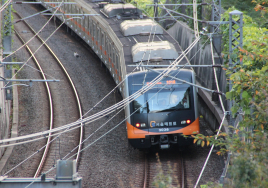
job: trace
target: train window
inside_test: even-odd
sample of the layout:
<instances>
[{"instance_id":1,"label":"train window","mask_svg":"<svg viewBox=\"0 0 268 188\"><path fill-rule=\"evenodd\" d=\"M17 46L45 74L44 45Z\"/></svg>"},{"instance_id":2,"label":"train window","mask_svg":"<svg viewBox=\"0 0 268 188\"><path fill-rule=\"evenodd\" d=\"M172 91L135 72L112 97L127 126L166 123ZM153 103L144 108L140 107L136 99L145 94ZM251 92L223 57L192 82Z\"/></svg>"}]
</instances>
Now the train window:
<instances>
[{"instance_id":1,"label":"train window","mask_svg":"<svg viewBox=\"0 0 268 188\"><path fill-rule=\"evenodd\" d=\"M115 57L115 61L117 72L119 68L119 60L118 62L119 58L118 60L118 54L116 54ZM119 73L118 72L118 74L119 74Z\"/></svg>"},{"instance_id":2,"label":"train window","mask_svg":"<svg viewBox=\"0 0 268 188\"><path fill-rule=\"evenodd\" d=\"M109 39L107 35L106 40L106 50L108 56L109 50Z\"/></svg>"},{"instance_id":3,"label":"train window","mask_svg":"<svg viewBox=\"0 0 268 188\"><path fill-rule=\"evenodd\" d=\"M93 33L92 33L94 38L95 38L96 41L96 25L97 24L93 23Z\"/></svg>"},{"instance_id":4,"label":"train window","mask_svg":"<svg viewBox=\"0 0 268 188\"><path fill-rule=\"evenodd\" d=\"M100 39L99 35L100 31L99 27L97 27L96 38L97 41L100 42L100 40L99 37Z\"/></svg>"},{"instance_id":5,"label":"train window","mask_svg":"<svg viewBox=\"0 0 268 188\"><path fill-rule=\"evenodd\" d=\"M121 67L119 55L117 55L117 59L118 69L119 72L117 73L121 76L122 76L121 71Z\"/></svg>"},{"instance_id":6,"label":"train window","mask_svg":"<svg viewBox=\"0 0 268 188\"><path fill-rule=\"evenodd\" d=\"M113 51L112 56L112 60L114 64L116 64L115 59L115 48L113 48L112 53ZM116 70L116 67L115 68Z\"/></svg>"},{"instance_id":7,"label":"train window","mask_svg":"<svg viewBox=\"0 0 268 188\"><path fill-rule=\"evenodd\" d=\"M84 18L84 26L87 31L88 28L88 24L89 20L87 16L85 17Z\"/></svg>"},{"instance_id":8,"label":"train window","mask_svg":"<svg viewBox=\"0 0 268 188\"><path fill-rule=\"evenodd\" d=\"M184 109L189 109L190 107L190 95L189 93L190 89L189 87L181 88L177 88L175 87L171 90L167 88L155 88L149 91L147 95L148 107L149 113L152 113L160 111L170 111Z\"/></svg>"},{"instance_id":9,"label":"train window","mask_svg":"<svg viewBox=\"0 0 268 188\"><path fill-rule=\"evenodd\" d=\"M68 0L64 0L65 4L64 2L64 11L65 13L68 12L68 4L65 2L68 2Z\"/></svg>"},{"instance_id":10,"label":"train window","mask_svg":"<svg viewBox=\"0 0 268 188\"><path fill-rule=\"evenodd\" d=\"M111 59L112 61L112 46L110 42L109 44L109 56Z\"/></svg>"},{"instance_id":11,"label":"train window","mask_svg":"<svg viewBox=\"0 0 268 188\"><path fill-rule=\"evenodd\" d=\"M81 27L83 22L84 17L81 16L81 19L79 19L78 18L81 29L83 28ZM81 8L79 12L81 12L78 14L83 14L83 10ZM80 16L79 15L79 17L80 17Z\"/></svg>"},{"instance_id":12,"label":"train window","mask_svg":"<svg viewBox=\"0 0 268 188\"><path fill-rule=\"evenodd\" d=\"M90 18L89 20L89 27L91 36L94 36L92 35L93 33L92 20Z\"/></svg>"},{"instance_id":13,"label":"train window","mask_svg":"<svg viewBox=\"0 0 268 188\"><path fill-rule=\"evenodd\" d=\"M142 95L136 99L132 102L133 106L133 112L136 114L147 113L147 110L145 100L144 95ZM132 92L134 93L137 91Z\"/></svg>"},{"instance_id":14,"label":"train window","mask_svg":"<svg viewBox=\"0 0 268 188\"><path fill-rule=\"evenodd\" d=\"M72 13L75 14L76 14L76 6L74 4L72 8ZM75 20L75 19L74 18L74 20Z\"/></svg>"},{"instance_id":15,"label":"train window","mask_svg":"<svg viewBox=\"0 0 268 188\"><path fill-rule=\"evenodd\" d=\"M103 31L102 33L102 37L101 42L102 40L101 44L103 49L105 49L105 45L104 47L105 41L105 36Z\"/></svg>"}]
</instances>

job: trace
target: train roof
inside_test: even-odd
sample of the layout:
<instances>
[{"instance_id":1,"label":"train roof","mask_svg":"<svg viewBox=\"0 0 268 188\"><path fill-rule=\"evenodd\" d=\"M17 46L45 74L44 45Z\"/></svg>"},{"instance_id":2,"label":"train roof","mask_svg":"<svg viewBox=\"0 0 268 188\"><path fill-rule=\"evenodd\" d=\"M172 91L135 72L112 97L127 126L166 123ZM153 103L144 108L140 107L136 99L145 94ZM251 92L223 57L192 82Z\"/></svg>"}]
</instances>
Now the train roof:
<instances>
[{"instance_id":1,"label":"train roof","mask_svg":"<svg viewBox=\"0 0 268 188\"><path fill-rule=\"evenodd\" d=\"M107 17L111 18L121 14L126 14L126 16L129 15L134 14L138 14L138 15L142 14L141 10L137 9L134 5L127 3L129 4L123 4L119 3L117 4L106 4L103 9L102 12L103 10L102 14L103 12Z\"/></svg>"},{"instance_id":2,"label":"train roof","mask_svg":"<svg viewBox=\"0 0 268 188\"><path fill-rule=\"evenodd\" d=\"M141 18L139 17L134 17L127 15L125 18L123 14L122 17L107 17L107 15L103 14L104 10L109 8L105 8L106 6L109 7L116 7L121 6L122 8L122 4L110 4L104 5L104 9L96 3L83 0L77 0L79 1L88 4L93 8L95 12L101 15L96 18L100 17L104 19L105 19L105 24L108 24L115 34L122 45L122 48L124 52L124 56L126 67L126 73L128 74L132 72L135 68L135 71L140 71L141 69L137 69L134 67L130 67L127 65L133 65L137 64L133 62L132 53L132 46L136 45L138 43L153 42L151 41L156 42L167 41L174 46L174 48L179 55L180 55L182 50L177 41L167 33L167 31L163 29L163 33L161 34L153 35L153 31L151 35L142 35L135 33L135 35L124 36L124 34L121 29L121 23L122 23L127 20L128 21L132 20L138 22L140 22L136 20ZM168 60L162 59L162 61L152 62L150 63L157 65L169 65L173 62L172 60ZM142 28L142 24L138 25L138 23L136 24L132 24L137 28ZM184 57L183 60L179 64L183 64L187 63L186 59ZM143 15L144 24L148 18L146 15ZM136 11L138 9L133 5L131 5L131 7L135 7ZM132 22L126 22L124 23L129 23L125 25L127 25L131 23ZM107 25L104 26L107 27Z\"/></svg>"},{"instance_id":3,"label":"train roof","mask_svg":"<svg viewBox=\"0 0 268 188\"><path fill-rule=\"evenodd\" d=\"M171 59L175 60L179 55L174 46L174 45L167 41L157 41L155 42L147 42L139 43L135 44L132 48L132 54L133 62L147 61L150 60L154 61L159 60L159 61L165 59Z\"/></svg>"},{"instance_id":4,"label":"train roof","mask_svg":"<svg viewBox=\"0 0 268 188\"><path fill-rule=\"evenodd\" d=\"M121 30L124 36L141 35L149 35L151 32L155 34L163 34L163 28L158 24L154 21L150 19L140 19L138 20L127 20L123 21L120 25Z\"/></svg>"}]
</instances>

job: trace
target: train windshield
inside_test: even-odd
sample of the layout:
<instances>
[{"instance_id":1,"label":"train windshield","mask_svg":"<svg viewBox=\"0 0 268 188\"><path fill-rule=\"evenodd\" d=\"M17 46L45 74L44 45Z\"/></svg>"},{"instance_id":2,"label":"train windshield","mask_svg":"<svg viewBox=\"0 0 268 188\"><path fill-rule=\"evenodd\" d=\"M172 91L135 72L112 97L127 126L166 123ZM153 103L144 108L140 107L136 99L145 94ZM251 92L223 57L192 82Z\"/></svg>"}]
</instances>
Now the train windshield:
<instances>
[{"instance_id":1,"label":"train windshield","mask_svg":"<svg viewBox=\"0 0 268 188\"><path fill-rule=\"evenodd\" d=\"M153 113L157 112L178 110L183 109L189 109L190 107L190 99L189 94L190 88L188 87L185 87L181 88L161 89L154 89L150 90L147 94L148 109L148 113Z\"/></svg>"},{"instance_id":2,"label":"train windshield","mask_svg":"<svg viewBox=\"0 0 268 188\"><path fill-rule=\"evenodd\" d=\"M189 87L171 88L154 88L150 90L143 95L139 97L133 101L133 109L134 113L140 114L141 113L154 113L158 112L169 111L185 109L189 109L190 107L190 87L188 86Z\"/></svg>"},{"instance_id":3,"label":"train windshield","mask_svg":"<svg viewBox=\"0 0 268 188\"><path fill-rule=\"evenodd\" d=\"M189 85L178 80L172 79L172 76L188 82L192 82L192 72L186 70L182 70L179 72L176 70L170 72L170 76L165 77L160 81L154 85L154 86L141 96L134 100L131 105L131 109L135 114L154 113L158 112L179 110L186 109L191 109L191 97L190 93L192 86ZM139 73L132 75L128 78L129 80L129 95L133 94L141 89L141 88L152 84L152 80L160 74L153 72L146 73L148 74L143 73Z\"/></svg>"}]
</instances>

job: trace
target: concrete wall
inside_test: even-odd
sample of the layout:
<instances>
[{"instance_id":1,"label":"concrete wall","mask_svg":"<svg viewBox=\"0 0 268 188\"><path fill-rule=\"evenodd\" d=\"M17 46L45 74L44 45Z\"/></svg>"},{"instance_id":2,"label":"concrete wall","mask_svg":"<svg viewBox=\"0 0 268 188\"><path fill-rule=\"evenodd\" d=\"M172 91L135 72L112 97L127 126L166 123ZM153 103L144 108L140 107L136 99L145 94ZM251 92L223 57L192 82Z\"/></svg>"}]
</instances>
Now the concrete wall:
<instances>
[{"instance_id":1,"label":"concrete wall","mask_svg":"<svg viewBox=\"0 0 268 188\"><path fill-rule=\"evenodd\" d=\"M212 129L217 129L220 123L223 116L223 112L218 102L212 101L212 93L200 89L198 90L199 96L205 102L201 102L199 107L199 111L209 123ZM205 40L200 40L194 47L187 56L190 61L191 65L212 65L212 56L211 49L209 40L204 46ZM189 46L195 39L194 31L190 28L185 23L181 22L177 22L175 25L168 30L168 33L176 39L184 50L189 47ZM194 69L196 73L196 77L198 84L204 87L211 89L216 90L216 86L215 81L213 70L212 68L203 68L199 67ZM213 47L214 59L216 64L222 64L222 60L220 58L221 41L219 37L216 37L213 39L215 47ZM219 68L217 69L220 91L225 93L226 89L226 82L225 71ZM225 108L227 107L227 100L223 97ZM225 121L225 124L228 125L227 121ZM204 106L205 103L208 106ZM215 98L218 99L218 97Z\"/></svg>"},{"instance_id":2,"label":"concrete wall","mask_svg":"<svg viewBox=\"0 0 268 188\"><path fill-rule=\"evenodd\" d=\"M6 96L5 89L1 89L3 88L5 83L2 81L0 81L0 125L0 138L1 140L9 137L10 130L11 128L10 119L12 115L11 112L11 102L13 101L7 100L6 101ZM5 154L10 153L10 149L6 148L0 148L0 173L1 171L7 155ZM0 34L0 62L2 62L3 52L3 48L2 40L3 36L1 36L1 31ZM4 71L4 67L0 67L0 75L1 77L5 77ZM2 14L0 14L0 32L2 29ZM8 152L6 151L9 150Z\"/></svg>"}]
</instances>

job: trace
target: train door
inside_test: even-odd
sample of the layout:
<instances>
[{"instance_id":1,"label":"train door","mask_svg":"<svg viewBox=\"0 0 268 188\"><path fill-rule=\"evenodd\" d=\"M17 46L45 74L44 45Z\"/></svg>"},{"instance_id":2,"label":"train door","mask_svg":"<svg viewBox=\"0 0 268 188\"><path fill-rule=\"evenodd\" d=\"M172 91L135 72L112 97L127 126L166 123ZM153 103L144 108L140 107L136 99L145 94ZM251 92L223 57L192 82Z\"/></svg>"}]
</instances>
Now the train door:
<instances>
[{"instance_id":1,"label":"train door","mask_svg":"<svg viewBox=\"0 0 268 188\"><path fill-rule=\"evenodd\" d=\"M68 11L68 3L67 5L68 0L64 0L65 4L64 2L63 9L63 13L67 13Z\"/></svg>"},{"instance_id":2,"label":"train door","mask_svg":"<svg viewBox=\"0 0 268 188\"><path fill-rule=\"evenodd\" d=\"M77 34L78 34L78 18L74 18L73 21L74 19L74 29ZM79 7L75 6L74 5L73 14L77 14L78 12L78 8ZM76 15L75 17L77 17Z\"/></svg>"},{"instance_id":3,"label":"train door","mask_svg":"<svg viewBox=\"0 0 268 188\"><path fill-rule=\"evenodd\" d=\"M120 76L121 74L119 61L119 58L118 53L116 53L115 58L115 63L116 71L115 69L116 73L118 82L117 85L121 80Z\"/></svg>"},{"instance_id":4,"label":"train door","mask_svg":"<svg viewBox=\"0 0 268 188\"><path fill-rule=\"evenodd\" d=\"M103 31L101 31L101 35L100 48L102 56L104 56L104 52L105 46L104 48L105 40L105 35Z\"/></svg>"},{"instance_id":5,"label":"train door","mask_svg":"<svg viewBox=\"0 0 268 188\"><path fill-rule=\"evenodd\" d=\"M100 54L100 28L97 26L96 35L96 40L95 45L96 43L97 52L99 52L98 54Z\"/></svg>"},{"instance_id":6,"label":"train door","mask_svg":"<svg viewBox=\"0 0 268 188\"><path fill-rule=\"evenodd\" d=\"M89 29L88 24L89 26L89 20L88 16L85 16L83 20L84 32L84 36L83 37L86 42L89 43Z\"/></svg>"},{"instance_id":7,"label":"train door","mask_svg":"<svg viewBox=\"0 0 268 188\"><path fill-rule=\"evenodd\" d=\"M110 39L108 44L109 44L108 50L109 58L108 56L109 64L110 69L109 69L112 75L113 70L111 69L113 68L112 65L112 46L110 41Z\"/></svg>"},{"instance_id":8,"label":"train door","mask_svg":"<svg viewBox=\"0 0 268 188\"><path fill-rule=\"evenodd\" d=\"M73 5L72 4L68 4L67 14L68 12L70 14L72 11L72 7ZM67 19L67 24L71 29L73 24L72 21L73 20L68 20ZM67 18L68 19L71 17L69 15L66 16Z\"/></svg>"},{"instance_id":9,"label":"train door","mask_svg":"<svg viewBox=\"0 0 268 188\"><path fill-rule=\"evenodd\" d=\"M94 50L95 48L96 44L95 46L96 36L96 25L93 20L93 26L92 24L93 28L92 39L92 44Z\"/></svg>"},{"instance_id":10,"label":"train door","mask_svg":"<svg viewBox=\"0 0 268 188\"><path fill-rule=\"evenodd\" d=\"M90 45L93 49L93 44L92 46L93 42L93 23L92 19L89 18L89 33L90 41Z\"/></svg>"},{"instance_id":11,"label":"train door","mask_svg":"<svg viewBox=\"0 0 268 188\"><path fill-rule=\"evenodd\" d=\"M112 47L112 61L113 75L115 81L117 84L117 74L116 65L115 62L116 64L115 59L115 49L116 48Z\"/></svg>"},{"instance_id":12,"label":"train door","mask_svg":"<svg viewBox=\"0 0 268 188\"><path fill-rule=\"evenodd\" d=\"M80 17L78 20L79 35L81 36L83 31L84 25L83 24L84 16L80 16L82 15L78 16ZM83 14L84 13L82 9L79 9L79 14Z\"/></svg>"},{"instance_id":13,"label":"train door","mask_svg":"<svg viewBox=\"0 0 268 188\"><path fill-rule=\"evenodd\" d=\"M104 53L108 61L109 61L108 52L109 54L108 50L109 52L109 39L107 35L106 36L105 48L105 52Z\"/></svg>"}]
</instances>

